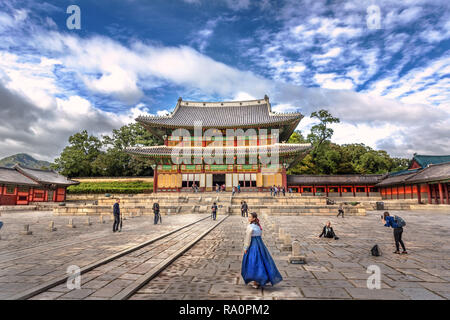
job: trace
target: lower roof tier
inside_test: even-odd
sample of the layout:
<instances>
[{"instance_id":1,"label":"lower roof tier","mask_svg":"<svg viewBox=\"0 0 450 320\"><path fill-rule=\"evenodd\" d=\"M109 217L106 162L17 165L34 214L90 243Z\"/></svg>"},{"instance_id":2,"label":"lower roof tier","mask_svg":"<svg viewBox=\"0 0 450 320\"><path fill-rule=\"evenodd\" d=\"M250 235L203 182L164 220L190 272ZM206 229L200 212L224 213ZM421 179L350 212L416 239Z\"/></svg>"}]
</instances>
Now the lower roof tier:
<instances>
[{"instance_id":1,"label":"lower roof tier","mask_svg":"<svg viewBox=\"0 0 450 320\"><path fill-rule=\"evenodd\" d=\"M200 147L177 147L161 145L160 146L140 147L131 147L124 149L127 153L135 155L158 159L165 159L174 157L180 157L199 156L203 157L212 155L214 157L215 153L222 153L224 158L228 156L263 156L272 157L278 155L284 159L287 158L297 159L300 157L305 155L311 148L311 144L295 144L277 143L277 144L261 146L248 146Z\"/></svg>"}]
</instances>

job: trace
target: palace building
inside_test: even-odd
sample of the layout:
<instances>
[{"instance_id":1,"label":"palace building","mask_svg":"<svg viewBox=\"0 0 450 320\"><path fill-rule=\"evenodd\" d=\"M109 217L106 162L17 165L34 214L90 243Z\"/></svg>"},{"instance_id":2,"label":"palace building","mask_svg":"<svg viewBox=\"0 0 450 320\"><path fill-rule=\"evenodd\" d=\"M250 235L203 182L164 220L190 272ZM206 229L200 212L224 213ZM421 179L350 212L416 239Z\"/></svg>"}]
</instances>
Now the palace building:
<instances>
[{"instance_id":1,"label":"palace building","mask_svg":"<svg viewBox=\"0 0 450 320\"><path fill-rule=\"evenodd\" d=\"M383 199L417 199L418 203L441 204L450 204L450 155L419 155L415 154L408 169L402 171L391 173L376 185L380 190L380 194Z\"/></svg>"},{"instance_id":2,"label":"palace building","mask_svg":"<svg viewBox=\"0 0 450 320\"><path fill-rule=\"evenodd\" d=\"M17 164L12 168L0 167L0 205L27 205L31 202L62 202L66 200L66 188L71 185L79 184L79 182L68 179L54 171L34 169L24 167Z\"/></svg>"},{"instance_id":3,"label":"palace building","mask_svg":"<svg viewBox=\"0 0 450 320\"><path fill-rule=\"evenodd\" d=\"M140 116L135 120L160 139L162 145L147 147L133 147L125 149L128 153L139 156L143 156L153 160L154 178L154 191L189 191L194 183L203 191L213 191L217 185L225 185L228 191L239 184L244 191L263 191L274 185L287 187L286 169L292 164L302 159L311 148L311 144L290 144L286 142L303 117L300 113L277 113L272 111L269 99L266 95L263 99L246 101L220 102L204 102L184 101L180 97L173 112L166 116Z\"/></svg>"},{"instance_id":4,"label":"palace building","mask_svg":"<svg viewBox=\"0 0 450 320\"><path fill-rule=\"evenodd\" d=\"M180 97L174 111L165 116L141 116L135 119L160 140L161 145L148 147L127 147L126 152L151 159L154 176L154 192L169 191L191 191L194 184L198 186L200 191L213 191L217 185L225 185L228 191L239 184L244 191L267 191L271 185L282 186L302 195L336 197L380 197L384 199L416 199L420 203L450 204L450 155L436 156L414 155L408 170L383 174L311 175L287 175L285 170L299 161L311 150L311 144L290 144L286 142L303 117L300 113L276 113L272 111L269 99L266 95L263 99L246 101L216 102L183 101Z\"/></svg>"}]
</instances>

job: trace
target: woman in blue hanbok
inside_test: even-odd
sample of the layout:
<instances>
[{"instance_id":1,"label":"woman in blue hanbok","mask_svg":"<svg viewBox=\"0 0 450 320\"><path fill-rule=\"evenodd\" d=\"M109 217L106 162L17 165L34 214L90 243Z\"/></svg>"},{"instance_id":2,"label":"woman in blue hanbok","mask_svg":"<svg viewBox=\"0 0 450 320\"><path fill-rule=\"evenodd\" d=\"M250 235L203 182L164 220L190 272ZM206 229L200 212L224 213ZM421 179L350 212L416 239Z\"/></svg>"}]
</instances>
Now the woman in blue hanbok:
<instances>
[{"instance_id":1,"label":"woman in blue hanbok","mask_svg":"<svg viewBox=\"0 0 450 320\"><path fill-rule=\"evenodd\" d=\"M248 217L249 224L246 231L244 247L244 255L243 257L241 274L246 284L253 282L252 286L255 288L259 288L259 286L263 286L270 282L272 286L281 281L282 277L279 272L268 250L264 244L261 237L262 233L262 229L259 223L259 220L256 213L251 213Z\"/></svg>"}]
</instances>

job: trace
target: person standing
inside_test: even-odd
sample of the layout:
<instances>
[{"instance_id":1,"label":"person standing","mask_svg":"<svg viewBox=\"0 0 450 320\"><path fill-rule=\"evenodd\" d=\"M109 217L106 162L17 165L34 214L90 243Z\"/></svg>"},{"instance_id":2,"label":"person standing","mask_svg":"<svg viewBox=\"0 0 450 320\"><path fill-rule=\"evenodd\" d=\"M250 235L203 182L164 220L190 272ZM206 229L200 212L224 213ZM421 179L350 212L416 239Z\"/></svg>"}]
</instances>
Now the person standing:
<instances>
[{"instance_id":1,"label":"person standing","mask_svg":"<svg viewBox=\"0 0 450 320\"><path fill-rule=\"evenodd\" d=\"M272 198L274 190L272 186L270 188L270 192Z\"/></svg>"},{"instance_id":2,"label":"person standing","mask_svg":"<svg viewBox=\"0 0 450 320\"><path fill-rule=\"evenodd\" d=\"M337 218L338 217L340 216L338 215L342 215L342 218L344 218L344 214L343 205L341 202L339 205L338 212Z\"/></svg>"},{"instance_id":3,"label":"person standing","mask_svg":"<svg viewBox=\"0 0 450 320\"><path fill-rule=\"evenodd\" d=\"M116 199L116 203L114 203L113 208L114 221L113 226L113 232L119 231L118 230L120 222L120 199Z\"/></svg>"},{"instance_id":4,"label":"person standing","mask_svg":"<svg viewBox=\"0 0 450 320\"><path fill-rule=\"evenodd\" d=\"M270 282L272 286L283 280L283 279L261 237L262 233L262 228L255 212L251 212L248 218L249 224L246 230L244 245L244 253L242 262L241 275L243 277L245 284L252 282L253 288L258 288L265 285Z\"/></svg>"},{"instance_id":5,"label":"person standing","mask_svg":"<svg viewBox=\"0 0 450 320\"><path fill-rule=\"evenodd\" d=\"M241 187L239 182L237 188L238 193L242 192L241 191Z\"/></svg>"},{"instance_id":6,"label":"person standing","mask_svg":"<svg viewBox=\"0 0 450 320\"><path fill-rule=\"evenodd\" d=\"M214 202L211 208L212 214L211 216L213 220L216 220L217 210L218 208L216 202Z\"/></svg>"},{"instance_id":7,"label":"person standing","mask_svg":"<svg viewBox=\"0 0 450 320\"><path fill-rule=\"evenodd\" d=\"M216 192L218 193L220 191L220 187L218 183L216 183Z\"/></svg>"},{"instance_id":8,"label":"person standing","mask_svg":"<svg viewBox=\"0 0 450 320\"><path fill-rule=\"evenodd\" d=\"M160 209L158 201L157 203L156 201L153 205L152 209L154 213L154 224L157 224L159 219L162 223L162 219L160 219Z\"/></svg>"},{"instance_id":9,"label":"person standing","mask_svg":"<svg viewBox=\"0 0 450 320\"><path fill-rule=\"evenodd\" d=\"M405 225L404 221L400 217L394 216L396 217L391 217L388 212L384 212L383 216L381 218L383 223L385 227L392 227L393 231L396 249L395 254L400 254L399 248L399 244L401 245L403 250L401 254L407 254L407 252L404 244L402 240L403 226L404 225Z\"/></svg>"},{"instance_id":10,"label":"person standing","mask_svg":"<svg viewBox=\"0 0 450 320\"><path fill-rule=\"evenodd\" d=\"M234 185L232 188L232 196L234 196L236 191L236 187Z\"/></svg>"},{"instance_id":11,"label":"person standing","mask_svg":"<svg viewBox=\"0 0 450 320\"><path fill-rule=\"evenodd\" d=\"M282 190L283 195L285 198L285 195L286 191L284 186L283 185Z\"/></svg>"},{"instance_id":12,"label":"person standing","mask_svg":"<svg viewBox=\"0 0 450 320\"><path fill-rule=\"evenodd\" d=\"M244 201L243 208L245 216L248 217L248 203L247 205L246 201Z\"/></svg>"}]
</instances>

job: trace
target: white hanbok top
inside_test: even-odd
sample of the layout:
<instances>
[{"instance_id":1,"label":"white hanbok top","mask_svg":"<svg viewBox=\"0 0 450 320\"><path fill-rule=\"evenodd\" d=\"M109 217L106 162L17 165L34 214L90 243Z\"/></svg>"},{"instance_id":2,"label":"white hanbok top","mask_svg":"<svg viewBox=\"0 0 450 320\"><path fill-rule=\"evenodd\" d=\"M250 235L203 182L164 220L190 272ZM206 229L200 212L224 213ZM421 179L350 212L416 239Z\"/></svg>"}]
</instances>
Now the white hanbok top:
<instances>
[{"instance_id":1,"label":"white hanbok top","mask_svg":"<svg viewBox=\"0 0 450 320\"><path fill-rule=\"evenodd\" d=\"M249 247L251 243L251 237L260 236L262 235L262 231L260 227L256 224L252 223L247 226L244 242L244 251L246 251Z\"/></svg>"}]
</instances>

